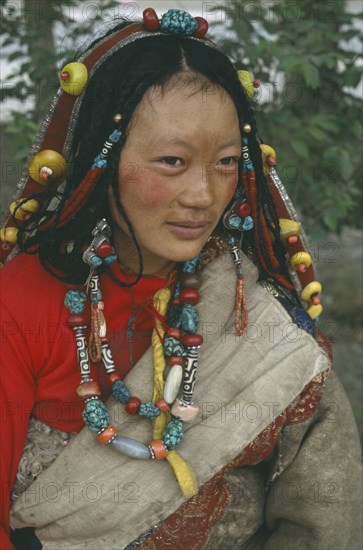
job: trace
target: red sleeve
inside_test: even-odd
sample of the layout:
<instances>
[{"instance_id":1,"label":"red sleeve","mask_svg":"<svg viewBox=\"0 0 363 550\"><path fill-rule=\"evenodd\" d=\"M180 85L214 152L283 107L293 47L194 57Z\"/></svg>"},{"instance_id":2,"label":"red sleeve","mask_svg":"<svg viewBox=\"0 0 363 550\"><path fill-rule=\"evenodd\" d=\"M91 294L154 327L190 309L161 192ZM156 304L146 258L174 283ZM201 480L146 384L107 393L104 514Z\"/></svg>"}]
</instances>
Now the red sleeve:
<instances>
[{"instance_id":1,"label":"red sleeve","mask_svg":"<svg viewBox=\"0 0 363 550\"><path fill-rule=\"evenodd\" d=\"M22 454L27 432L29 416L34 404L36 392L36 386L30 354L22 338L21 330L8 308L2 303L1 308L1 343L0 368L1 433L0 467L1 475L1 513L0 518L1 524L1 550L7 550L13 548L9 540L9 514L11 489L14 483L19 462ZM7 290L3 288L3 293Z\"/></svg>"}]
</instances>

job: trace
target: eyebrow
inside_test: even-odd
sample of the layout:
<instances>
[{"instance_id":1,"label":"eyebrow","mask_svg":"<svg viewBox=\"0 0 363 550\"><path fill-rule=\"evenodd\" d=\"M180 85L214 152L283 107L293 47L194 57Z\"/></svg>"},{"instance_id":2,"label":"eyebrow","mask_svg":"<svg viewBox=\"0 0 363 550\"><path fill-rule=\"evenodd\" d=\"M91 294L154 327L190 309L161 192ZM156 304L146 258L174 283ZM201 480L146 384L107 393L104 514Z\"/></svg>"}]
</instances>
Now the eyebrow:
<instances>
[{"instance_id":1,"label":"eyebrow","mask_svg":"<svg viewBox=\"0 0 363 550\"><path fill-rule=\"evenodd\" d=\"M158 144L179 145L184 147L190 150L194 150L194 147L188 141L181 139L177 138L171 139L167 136L161 136L154 140L150 143L151 145ZM219 151L228 147L235 146L241 147L240 139L232 139L220 145L217 150Z\"/></svg>"}]
</instances>

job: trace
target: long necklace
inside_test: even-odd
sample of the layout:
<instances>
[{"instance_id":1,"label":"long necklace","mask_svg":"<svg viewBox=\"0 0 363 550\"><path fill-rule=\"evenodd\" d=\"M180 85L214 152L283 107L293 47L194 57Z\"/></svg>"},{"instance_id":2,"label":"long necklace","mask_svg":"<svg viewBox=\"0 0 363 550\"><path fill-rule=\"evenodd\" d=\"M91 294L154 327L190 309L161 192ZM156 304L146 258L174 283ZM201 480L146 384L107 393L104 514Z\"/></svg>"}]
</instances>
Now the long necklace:
<instances>
[{"instance_id":1,"label":"long necklace","mask_svg":"<svg viewBox=\"0 0 363 550\"><path fill-rule=\"evenodd\" d=\"M133 396L117 372L107 338L107 329L97 267L109 265L117 259L109 240L110 230L104 219L96 227L93 233L94 239L84 254L84 260L91 266L91 275L89 281L89 295L91 303L91 326L90 345L86 341L87 318L85 312L87 297L84 292L77 290L70 290L66 294L64 303L71 313L68 323L75 333L77 354L81 378L81 383L76 390L78 395L84 402L83 419L101 444L110 444L118 451L134 458L163 460L169 452L177 447L183 437L183 421L191 421L199 410L192 400L198 362L198 349L203 342L203 337L197 333L198 314L195 306L199 301L200 276L196 272L199 256L182 264L179 280L175 287L174 295L168 316L169 327L163 341L164 357L171 368L165 383L163 400L143 402L138 398ZM98 382L91 379L90 359L101 359L112 385L112 396L125 407L126 412L132 415L139 415L154 420L161 415L166 415L168 420L161 438L152 441L146 445L134 439L120 435L111 423L106 405L100 399L101 392ZM159 305L159 310L166 310L168 299ZM182 387L182 398L176 399L180 387Z\"/></svg>"}]
</instances>

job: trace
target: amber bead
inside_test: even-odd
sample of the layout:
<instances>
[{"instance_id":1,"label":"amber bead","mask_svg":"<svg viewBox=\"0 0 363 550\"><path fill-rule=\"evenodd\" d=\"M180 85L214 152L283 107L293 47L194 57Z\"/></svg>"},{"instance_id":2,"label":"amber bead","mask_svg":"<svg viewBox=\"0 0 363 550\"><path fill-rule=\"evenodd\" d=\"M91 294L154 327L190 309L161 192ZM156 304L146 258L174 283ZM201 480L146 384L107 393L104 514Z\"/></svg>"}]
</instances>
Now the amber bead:
<instances>
[{"instance_id":1,"label":"amber bead","mask_svg":"<svg viewBox=\"0 0 363 550\"><path fill-rule=\"evenodd\" d=\"M183 357L181 356L172 356L167 358L167 364L170 366L172 366L176 364L183 365L184 361Z\"/></svg>"},{"instance_id":2,"label":"amber bead","mask_svg":"<svg viewBox=\"0 0 363 550\"><path fill-rule=\"evenodd\" d=\"M112 385L114 383L117 381L122 380L122 378L120 374L116 372L114 372L109 374L109 379Z\"/></svg>"},{"instance_id":3,"label":"amber bead","mask_svg":"<svg viewBox=\"0 0 363 550\"><path fill-rule=\"evenodd\" d=\"M166 401L162 399L159 399L155 404L159 409L162 412L168 412L170 409L168 403L166 403Z\"/></svg>"},{"instance_id":4,"label":"amber bead","mask_svg":"<svg viewBox=\"0 0 363 550\"><path fill-rule=\"evenodd\" d=\"M179 281L181 285L182 289L187 288L199 289L201 285L201 277L199 273L181 273L179 277Z\"/></svg>"},{"instance_id":5,"label":"amber bead","mask_svg":"<svg viewBox=\"0 0 363 550\"><path fill-rule=\"evenodd\" d=\"M133 415L137 414L137 413L142 402L139 398L135 397L131 397L128 401L125 406L125 409L128 414Z\"/></svg>"},{"instance_id":6,"label":"amber bead","mask_svg":"<svg viewBox=\"0 0 363 550\"><path fill-rule=\"evenodd\" d=\"M173 327L172 327L168 329L167 334L168 337L172 337L178 339L180 339L181 335L181 333L180 329Z\"/></svg>"},{"instance_id":7,"label":"amber bead","mask_svg":"<svg viewBox=\"0 0 363 550\"><path fill-rule=\"evenodd\" d=\"M101 433L97 435L97 439L100 444L104 445L110 442L110 441L116 434L116 428L111 424L109 424Z\"/></svg>"},{"instance_id":8,"label":"amber bead","mask_svg":"<svg viewBox=\"0 0 363 550\"><path fill-rule=\"evenodd\" d=\"M163 460L167 455L167 451L162 441L163 440L157 439L159 440L154 440L150 442L149 446L150 446L157 460Z\"/></svg>"},{"instance_id":9,"label":"amber bead","mask_svg":"<svg viewBox=\"0 0 363 550\"><path fill-rule=\"evenodd\" d=\"M182 304L187 303L197 304L200 300L200 296L198 290L190 288L185 288L180 292L179 296L179 300Z\"/></svg>"},{"instance_id":10,"label":"amber bead","mask_svg":"<svg viewBox=\"0 0 363 550\"><path fill-rule=\"evenodd\" d=\"M188 347L197 347L203 344L203 336L198 334L186 334L183 338L182 340L184 345Z\"/></svg>"},{"instance_id":11,"label":"amber bead","mask_svg":"<svg viewBox=\"0 0 363 550\"><path fill-rule=\"evenodd\" d=\"M89 381L79 385L76 390L77 395L83 400L89 399L90 397L99 396L101 395L101 390L99 385L98 382L94 381Z\"/></svg>"}]
</instances>

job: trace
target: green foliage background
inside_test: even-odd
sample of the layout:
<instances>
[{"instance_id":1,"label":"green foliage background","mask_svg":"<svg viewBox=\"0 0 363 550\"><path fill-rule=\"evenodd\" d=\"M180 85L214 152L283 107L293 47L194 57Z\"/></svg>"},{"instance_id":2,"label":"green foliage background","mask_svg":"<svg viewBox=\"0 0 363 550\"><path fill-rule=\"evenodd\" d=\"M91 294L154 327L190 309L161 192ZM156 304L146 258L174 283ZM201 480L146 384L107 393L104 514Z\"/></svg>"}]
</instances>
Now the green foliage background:
<instances>
[{"instance_id":1,"label":"green foliage background","mask_svg":"<svg viewBox=\"0 0 363 550\"><path fill-rule=\"evenodd\" d=\"M242 61L264 88L268 87L268 102L259 101L259 89L255 95L256 116L262 139L277 150L278 171L293 201L299 208L310 233L316 236L327 230L337 231L344 225L361 226L362 138L362 99L355 90L361 81L361 67L362 35L355 25L359 16L347 12L347 2L340 0L325 3L320 0L306 0L299 2L280 0L273 2L256 0L252 2L228 1L215 10L215 19L228 24L228 35L222 42L223 48L233 59ZM214 26L214 33L220 27Z\"/></svg>"}]
</instances>

